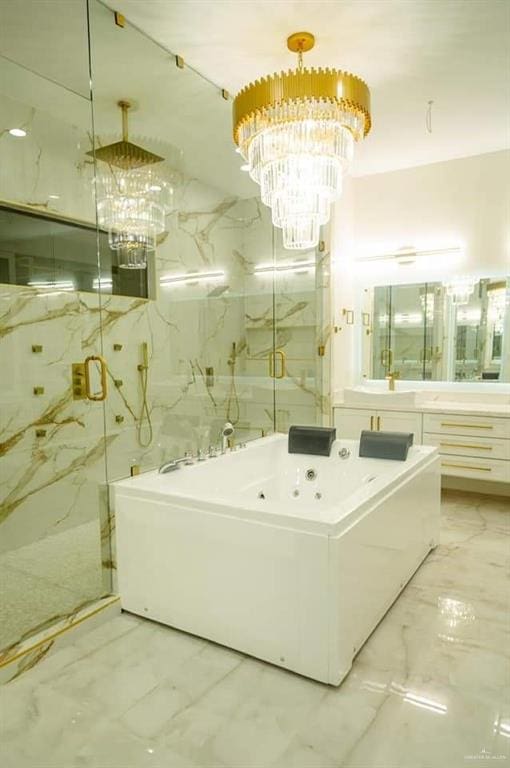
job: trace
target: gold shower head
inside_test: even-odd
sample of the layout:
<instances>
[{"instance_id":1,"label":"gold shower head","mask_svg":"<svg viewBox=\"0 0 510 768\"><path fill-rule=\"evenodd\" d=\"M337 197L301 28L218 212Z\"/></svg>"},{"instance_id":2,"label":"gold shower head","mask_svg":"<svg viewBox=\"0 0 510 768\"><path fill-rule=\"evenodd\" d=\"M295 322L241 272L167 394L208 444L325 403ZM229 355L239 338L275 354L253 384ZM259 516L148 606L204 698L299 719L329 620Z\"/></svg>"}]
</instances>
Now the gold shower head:
<instances>
[{"instance_id":1,"label":"gold shower head","mask_svg":"<svg viewBox=\"0 0 510 768\"><path fill-rule=\"evenodd\" d=\"M110 165L116 166L125 170L129 170L161 162L165 159L133 143L128 140L128 111L131 105L128 101L119 101L118 104L122 112L122 140L87 152L87 154Z\"/></svg>"}]
</instances>

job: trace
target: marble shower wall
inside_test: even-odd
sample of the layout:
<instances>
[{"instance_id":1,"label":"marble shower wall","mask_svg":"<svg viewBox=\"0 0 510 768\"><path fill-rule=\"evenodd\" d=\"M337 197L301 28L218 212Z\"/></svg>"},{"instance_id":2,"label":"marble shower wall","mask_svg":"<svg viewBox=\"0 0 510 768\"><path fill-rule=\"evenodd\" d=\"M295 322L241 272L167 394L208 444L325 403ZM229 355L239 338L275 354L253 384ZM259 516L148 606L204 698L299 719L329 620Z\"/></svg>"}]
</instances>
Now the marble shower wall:
<instances>
[{"instance_id":1,"label":"marble shower wall","mask_svg":"<svg viewBox=\"0 0 510 768\"><path fill-rule=\"evenodd\" d=\"M107 507L107 482L129 474L131 466L155 467L165 459L217 445L221 425L228 419L236 423L237 440L251 439L293 423L319 423L326 412L325 366L317 359L317 344L327 342L328 332L322 321L328 289L325 255L308 274L254 275L256 265L292 261L294 257L275 247L269 210L257 198L237 199L192 178L181 177L174 210L167 218L165 233L150 266L151 299L0 284L0 475L0 582L5 588L4 605L7 615L0 647L11 646L58 619L75 615L85 604L112 591L114 521ZM0 97L0 200L94 223L93 165L88 155L92 133L89 101L0 58L2 82L8 84ZM109 393L105 404L72 399L71 365L93 354L103 354L107 360ZM269 376L268 361L274 343L287 354L287 378L276 382ZM144 342L149 350L147 401L152 427L152 441L146 413L142 421L143 391L139 366ZM164 284L161 279L190 272L223 272L219 279ZM20 141L7 134L12 125L24 126L28 135Z\"/></svg>"}]
</instances>

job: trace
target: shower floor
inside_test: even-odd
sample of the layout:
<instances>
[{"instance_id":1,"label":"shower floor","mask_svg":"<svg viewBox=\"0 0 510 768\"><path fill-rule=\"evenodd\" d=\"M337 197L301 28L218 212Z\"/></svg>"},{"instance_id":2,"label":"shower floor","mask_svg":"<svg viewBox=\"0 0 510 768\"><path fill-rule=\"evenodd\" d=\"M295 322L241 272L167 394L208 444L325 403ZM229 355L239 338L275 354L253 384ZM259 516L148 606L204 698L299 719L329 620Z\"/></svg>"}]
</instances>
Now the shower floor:
<instances>
[{"instance_id":1,"label":"shower floor","mask_svg":"<svg viewBox=\"0 0 510 768\"><path fill-rule=\"evenodd\" d=\"M2 620L0 624L0 649L4 649L58 619L65 617L86 601L98 598L103 591L102 582L99 523L94 520L23 547L0 554L0 604L2 608Z\"/></svg>"}]
</instances>

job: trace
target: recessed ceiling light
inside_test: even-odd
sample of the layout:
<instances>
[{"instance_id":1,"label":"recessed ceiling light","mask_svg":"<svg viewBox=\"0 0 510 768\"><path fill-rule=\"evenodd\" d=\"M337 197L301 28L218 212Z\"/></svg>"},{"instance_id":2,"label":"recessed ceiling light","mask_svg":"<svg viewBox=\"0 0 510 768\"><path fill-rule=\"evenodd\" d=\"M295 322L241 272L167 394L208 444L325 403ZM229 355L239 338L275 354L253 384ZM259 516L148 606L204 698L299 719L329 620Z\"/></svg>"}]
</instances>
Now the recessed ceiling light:
<instances>
[{"instance_id":1,"label":"recessed ceiling light","mask_svg":"<svg viewBox=\"0 0 510 768\"><path fill-rule=\"evenodd\" d=\"M28 134L27 133L24 129L18 128L12 128L9 130L9 134L16 137L24 137Z\"/></svg>"},{"instance_id":2,"label":"recessed ceiling light","mask_svg":"<svg viewBox=\"0 0 510 768\"><path fill-rule=\"evenodd\" d=\"M60 199L60 195L54 194L49 194L48 197L50 199L56 200Z\"/></svg>"}]
</instances>

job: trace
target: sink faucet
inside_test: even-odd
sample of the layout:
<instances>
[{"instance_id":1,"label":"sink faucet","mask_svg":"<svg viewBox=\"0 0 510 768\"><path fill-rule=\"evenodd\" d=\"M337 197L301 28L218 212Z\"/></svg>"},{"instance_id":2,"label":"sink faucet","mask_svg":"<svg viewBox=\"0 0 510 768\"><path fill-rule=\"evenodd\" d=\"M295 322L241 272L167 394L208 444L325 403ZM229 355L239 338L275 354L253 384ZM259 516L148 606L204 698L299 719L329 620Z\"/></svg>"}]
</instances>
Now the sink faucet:
<instances>
[{"instance_id":1,"label":"sink faucet","mask_svg":"<svg viewBox=\"0 0 510 768\"><path fill-rule=\"evenodd\" d=\"M400 377L400 373L398 371L394 371L392 372L388 372L388 373L385 378L388 382L388 387L389 391L395 391L395 381Z\"/></svg>"}]
</instances>

